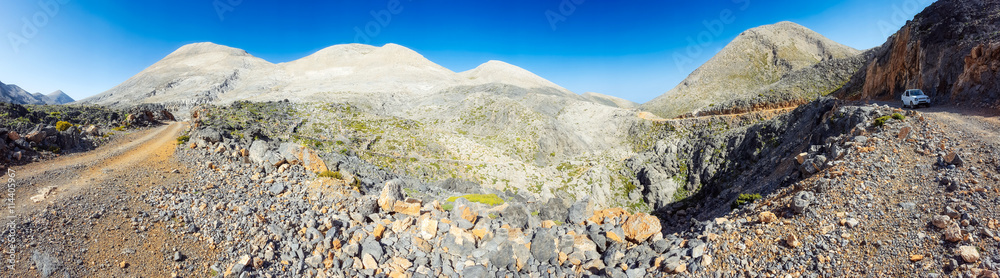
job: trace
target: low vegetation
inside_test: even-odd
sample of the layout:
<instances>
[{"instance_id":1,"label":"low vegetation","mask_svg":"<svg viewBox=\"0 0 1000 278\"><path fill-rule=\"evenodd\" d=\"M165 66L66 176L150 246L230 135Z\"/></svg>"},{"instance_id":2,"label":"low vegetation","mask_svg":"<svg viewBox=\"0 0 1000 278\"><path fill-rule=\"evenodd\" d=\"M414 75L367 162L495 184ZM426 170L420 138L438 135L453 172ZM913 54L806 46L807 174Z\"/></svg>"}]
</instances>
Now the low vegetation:
<instances>
[{"instance_id":1,"label":"low vegetation","mask_svg":"<svg viewBox=\"0 0 1000 278\"><path fill-rule=\"evenodd\" d=\"M489 206L494 206L503 204L504 200L499 197L495 194L467 194L469 195L458 196L454 196L447 199L447 202L453 202L459 198L465 198L471 202L475 202L485 204Z\"/></svg>"}]
</instances>

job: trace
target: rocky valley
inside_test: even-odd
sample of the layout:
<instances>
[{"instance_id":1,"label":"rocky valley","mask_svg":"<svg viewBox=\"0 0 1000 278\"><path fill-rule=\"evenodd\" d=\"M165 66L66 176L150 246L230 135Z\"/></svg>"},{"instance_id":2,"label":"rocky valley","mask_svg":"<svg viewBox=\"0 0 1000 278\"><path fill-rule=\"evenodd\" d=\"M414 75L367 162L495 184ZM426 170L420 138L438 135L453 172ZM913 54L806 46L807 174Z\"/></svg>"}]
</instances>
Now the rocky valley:
<instances>
[{"instance_id":1,"label":"rocky valley","mask_svg":"<svg viewBox=\"0 0 1000 278\"><path fill-rule=\"evenodd\" d=\"M7 169L10 218L0 250L11 261L3 277L991 277L1000 271L1000 121L993 85L997 81L995 25L1000 2L940 0L926 8L881 46L867 50L854 50L790 21L748 29L668 93L643 104L596 93L577 94L517 66L493 60L465 72L454 72L401 45L339 44L287 63L272 63L235 48L209 43L187 44L111 90L69 105L41 105L68 101L55 94L42 99L14 86L0 84L8 103L0 103L0 165ZM935 100L929 109L900 109L898 92L919 87Z\"/></svg>"}]
</instances>

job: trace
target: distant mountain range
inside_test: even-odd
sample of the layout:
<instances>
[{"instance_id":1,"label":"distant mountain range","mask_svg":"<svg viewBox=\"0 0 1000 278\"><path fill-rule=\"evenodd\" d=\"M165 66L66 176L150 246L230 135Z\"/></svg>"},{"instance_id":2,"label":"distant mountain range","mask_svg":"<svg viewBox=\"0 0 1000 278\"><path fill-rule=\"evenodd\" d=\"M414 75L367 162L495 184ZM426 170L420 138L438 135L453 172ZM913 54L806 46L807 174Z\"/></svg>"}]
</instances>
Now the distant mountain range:
<instances>
[{"instance_id":1,"label":"distant mountain range","mask_svg":"<svg viewBox=\"0 0 1000 278\"><path fill-rule=\"evenodd\" d=\"M53 104L64 104L74 102L74 99L73 99L60 90L45 95L38 93L30 93L18 86L13 84L5 84L0 81L0 102L3 102L19 104L32 104L36 105Z\"/></svg>"},{"instance_id":2,"label":"distant mountain range","mask_svg":"<svg viewBox=\"0 0 1000 278\"><path fill-rule=\"evenodd\" d=\"M149 102L172 103L189 106L204 103L226 103L238 100L251 100L258 101L287 99L294 102L327 101L349 99L353 96L380 93L417 96L435 93L458 86L474 86L492 83L506 84L529 89L541 88L556 94L578 97L570 91L521 68L499 61L489 61L472 70L456 73L428 60L418 53L399 45L390 44L380 47L357 44L337 45L326 48L306 57L286 63L274 64L253 56L242 50L211 43L196 43L184 46L121 84L101 94L85 99L80 102L107 105L124 105Z\"/></svg>"}]
</instances>

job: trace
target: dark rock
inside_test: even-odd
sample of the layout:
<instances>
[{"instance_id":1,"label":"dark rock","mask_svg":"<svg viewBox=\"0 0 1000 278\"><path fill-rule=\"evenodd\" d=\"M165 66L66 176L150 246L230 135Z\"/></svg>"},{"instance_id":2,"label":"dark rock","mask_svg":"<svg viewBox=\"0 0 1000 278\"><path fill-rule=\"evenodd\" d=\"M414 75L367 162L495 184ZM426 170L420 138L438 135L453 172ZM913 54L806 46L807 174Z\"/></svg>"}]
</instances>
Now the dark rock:
<instances>
[{"instance_id":1,"label":"dark rock","mask_svg":"<svg viewBox=\"0 0 1000 278\"><path fill-rule=\"evenodd\" d=\"M537 260L543 262L547 262L556 256L557 246L556 248L555 237L551 234L552 230L543 228L541 229L537 229L531 241L531 246L530 250L533 257Z\"/></svg>"},{"instance_id":2,"label":"dark rock","mask_svg":"<svg viewBox=\"0 0 1000 278\"><path fill-rule=\"evenodd\" d=\"M567 223L578 224L583 222L590 218L593 214L593 204L590 199L589 196L585 196L580 200L573 204L570 208L566 219Z\"/></svg>"},{"instance_id":3,"label":"dark rock","mask_svg":"<svg viewBox=\"0 0 1000 278\"><path fill-rule=\"evenodd\" d=\"M810 191L801 191L794 196L792 202L792 206L793 210L797 213L801 213L805 211L805 209L815 201L815 195Z\"/></svg>"}]
</instances>

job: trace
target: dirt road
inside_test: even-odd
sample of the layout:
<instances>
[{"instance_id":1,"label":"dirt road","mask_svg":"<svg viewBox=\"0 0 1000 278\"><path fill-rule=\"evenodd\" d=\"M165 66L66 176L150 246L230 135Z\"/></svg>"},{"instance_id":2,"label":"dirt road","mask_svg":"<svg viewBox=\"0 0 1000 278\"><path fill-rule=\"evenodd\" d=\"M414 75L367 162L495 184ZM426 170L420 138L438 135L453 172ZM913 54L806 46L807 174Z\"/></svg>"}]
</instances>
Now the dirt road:
<instances>
[{"instance_id":1,"label":"dirt road","mask_svg":"<svg viewBox=\"0 0 1000 278\"><path fill-rule=\"evenodd\" d=\"M195 266L171 259L176 250L184 250L186 261L212 258L214 253L191 238L166 232L164 224L144 225L136 219L153 217L146 212L152 209L140 200L140 196L154 186L170 184L184 177L188 168L173 160L177 136L186 124L175 122L162 126L127 134L93 151L64 156L48 161L13 167L16 205L13 216L16 220L4 230L5 245L1 247L6 259L14 258L15 263L4 267L0 273L1 277L37 277L52 274L72 273L89 277L168 277L176 273L183 277L206 275L204 266ZM41 198L40 191L49 192Z\"/></svg>"}]
</instances>

